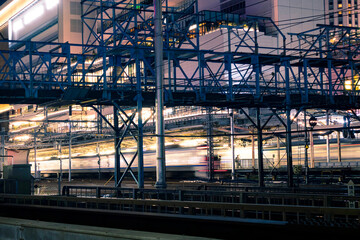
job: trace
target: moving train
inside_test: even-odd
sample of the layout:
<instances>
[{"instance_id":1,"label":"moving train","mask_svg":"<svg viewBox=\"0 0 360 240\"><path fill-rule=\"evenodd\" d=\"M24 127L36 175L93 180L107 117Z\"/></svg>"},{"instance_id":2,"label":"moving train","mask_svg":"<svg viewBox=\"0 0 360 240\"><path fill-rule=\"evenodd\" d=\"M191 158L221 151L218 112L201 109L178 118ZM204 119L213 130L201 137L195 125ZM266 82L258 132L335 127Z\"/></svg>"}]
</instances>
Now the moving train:
<instances>
[{"instance_id":1,"label":"moving train","mask_svg":"<svg viewBox=\"0 0 360 240\"><path fill-rule=\"evenodd\" d=\"M190 176L204 178L208 177L209 165L207 158L207 146L187 147L180 147L175 147L166 149L166 164L168 176L177 176L181 177ZM339 153L338 145L333 142L330 146L330 162L327 162L327 145L323 142L317 143L314 147L314 168L326 168L333 167L343 168L354 167L352 168L360 167L360 143L355 141L341 144L341 162L338 161ZM103 173L110 173L114 171L114 154L108 154L106 155L100 155L73 157L71 161L71 170L72 174L77 174L90 173L94 174ZM263 157L264 155L264 169L286 167L286 150L284 146L278 147L272 145L264 146ZM214 173L230 173L232 166L232 160L231 149L228 147L219 147L215 149L214 164ZM66 158L60 160L56 159L37 161L37 170L44 176L60 172L67 173L69 168L69 160ZM240 170L253 169L252 150L251 146L245 147L237 147L235 153L237 157L236 169ZM302 144L294 144L292 149L293 163L294 166L299 165L304 166L305 160L305 146ZM156 164L156 155L155 151L144 151L144 173L155 172ZM128 166L125 162L130 163L136 151L124 153L121 158L120 165L122 172ZM133 171L137 171L137 158L131 166ZM257 168L257 151L255 146L255 168ZM308 155L309 167L311 159L309 149ZM34 162L30 162L31 166L34 173Z\"/></svg>"},{"instance_id":2,"label":"moving train","mask_svg":"<svg viewBox=\"0 0 360 240\"><path fill-rule=\"evenodd\" d=\"M176 147L166 149L166 167L167 175L175 177L178 176L193 176L201 178L206 178L208 173L207 148L203 146L199 146L197 147ZM96 155L90 156L72 157L71 162L71 173L76 174L93 173L91 174L110 173L114 171L114 154L108 154L106 155ZM58 172L67 173L69 170L69 162L68 158L64 159L53 158L53 159L37 161L37 169L38 173L45 177ZM156 151L144 151L144 173L155 172L156 166ZM123 153L120 159L120 166L122 171L124 171L135 155L135 151L131 152ZM214 168L215 172L221 171L219 158L215 155L214 160ZM131 167L132 171L137 171L137 160L136 158ZM34 162L30 162L32 165L32 170L34 173Z\"/></svg>"}]
</instances>

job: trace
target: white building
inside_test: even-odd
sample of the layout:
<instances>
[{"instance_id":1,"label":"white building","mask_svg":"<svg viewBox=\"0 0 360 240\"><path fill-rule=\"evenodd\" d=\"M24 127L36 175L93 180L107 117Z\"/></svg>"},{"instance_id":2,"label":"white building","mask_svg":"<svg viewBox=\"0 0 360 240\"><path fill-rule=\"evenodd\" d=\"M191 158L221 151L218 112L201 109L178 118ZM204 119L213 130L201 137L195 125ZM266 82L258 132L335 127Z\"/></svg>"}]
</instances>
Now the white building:
<instances>
[{"instance_id":1,"label":"white building","mask_svg":"<svg viewBox=\"0 0 360 240\"><path fill-rule=\"evenodd\" d=\"M324 4L323 0L272 0L264 1L250 0L246 0L246 14L251 15L269 17L274 21L282 32L286 35L289 33L297 33L305 31L316 28L317 24L325 24L325 13Z\"/></svg>"},{"instance_id":2,"label":"white building","mask_svg":"<svg viewBox=\"0 0 360 240\"><path fill-rule=\"evenodd\" d=\"M2 10L7 10L11 12L16 12L12 14L8 21L8 36L9 40L18 41L32 41L65 43L66 42L80 44L82 43L82 36L81 9L80 0L39 0L35 1L28 1L28 4L24 8L16 9L12 3L18 1L13 1L7 5L3 6ZM20 47L17 42L10 43L10 48L16 48ZM11 9L12 6L15 9Z\"/></svg>"}]
</instances>

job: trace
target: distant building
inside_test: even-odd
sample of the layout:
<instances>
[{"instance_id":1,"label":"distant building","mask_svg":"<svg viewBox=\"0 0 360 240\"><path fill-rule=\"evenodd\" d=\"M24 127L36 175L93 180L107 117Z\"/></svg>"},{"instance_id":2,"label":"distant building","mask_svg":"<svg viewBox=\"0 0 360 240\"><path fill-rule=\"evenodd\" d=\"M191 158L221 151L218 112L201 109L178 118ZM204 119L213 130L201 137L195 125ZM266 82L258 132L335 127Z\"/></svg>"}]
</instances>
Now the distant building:
<instances>
[{"instance_id":1,"label":"distant building","mask_svg":"<svg viewBox=\"0 0 360 240\"><path fill-rule=\"evenodd\" d=\"M359 25L359 0L325 0L326 23L332 25L348 26L353 27L358 27Z\"/></svg>"},{"instance_id":2,"label":"distant building","mask_svg":"<svg viewBox=\"0 0 360 240\"><path fill-rule=\"evenodd\" d=\"M245 14L246 10L246 0L221 0L220 7L220 11L223 12L228 13Z\"/></svg>"},{"instance_id":3,"label":"distant building","mask_svg":"<svg viewBox=\"0 0 360 240\"><path fill-rule=\"evenodd\" d=\"M51 42L59 42L82 43L81 5L79 0L39 0L33 2L16 14L12 16L8 23L9 40L18 40L22 41L25 40ZM14 48L19 47L19 43L11 43L9 47Z\"/></svg>"}]
</instances>

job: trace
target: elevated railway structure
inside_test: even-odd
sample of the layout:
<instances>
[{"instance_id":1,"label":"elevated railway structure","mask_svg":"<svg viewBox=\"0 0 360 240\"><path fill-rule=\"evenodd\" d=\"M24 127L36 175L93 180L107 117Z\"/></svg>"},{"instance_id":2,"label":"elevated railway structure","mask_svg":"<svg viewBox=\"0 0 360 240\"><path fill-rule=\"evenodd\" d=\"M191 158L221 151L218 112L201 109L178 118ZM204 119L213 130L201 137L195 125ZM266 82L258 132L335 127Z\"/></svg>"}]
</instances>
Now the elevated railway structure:
<instances>
[{"instance_id":1,"label":"elevated railway structure","mask_svg":"<svg viewBox=\"0 0 360 240\"><path fill-rule=\"evenodd\" d=\"M259 186L264 186L262 132L272 118L277 119L285 130L286 144L288 185L293 186L291 109L296 109L297 114L318 108L326 110L345 110L357 109L360 102L358 88L359 41L357 28L338 26L318 25L317 29L285 36L270 18L243 16L233 14L198 11L197 0L175 6L169 1L163 1L161 22L163 83L165 106L202 106L207 108L210 122L212 107L224 107L233 109L252 108L257 112L255 117L246 115L253 127L258 143ZM155 55L159 52L154 41L155 35L154 2L133 0L107 1L103 0L82 0L83 44L22 41L10 41L13 48L0 50L0 103L45 104L49 107L77 104L93 108L113 130L115 142L115 177L117 187L121 184L122 175L130 171L133 162L137 159L139 167L143 164L143 127L149 121L140 115L142 108L155 105L157 99L157 86ZM137 145L137 152L127 161L126 172L120 173L121 146L125 136L131 136ZM104 117L99 110L99 105L112 105L115 113L113 123ZM208 125L208 159L213 157L211 124ZM140 167L138 177L133 176L139 187L143 187L143 172ZM262 109L270 109L272 113L267 116L262 116ZM130 114L123 110L129 107L135 108Z\"/></svg>"},{"instance_id":2,"label":"elevated railway structure","mask_svg":"<svg viewBox=\"0 0 360 240\"><path fill-rule=\"evenodd\" d=\"M353 207L358 205L358 197L344 195L341 188L291 189L281 188L281 192L277 192L276 188L261 189L256 187L232 187L232 191L227 191L224 187L213 186L215 190L210 190L211 186L206 190L136 189L64 186L63 196L33 196L6 194L1 195L0 199L1 217L17 217L47 221L54 221L48 214L57 215L56 222L82 224L118 228L128 228L140 230L201 236L209 236L224 239L230 239L239 234L252 231L258 228L263 236L276 232L283 235L291 233L308 234L320 233L324 236L334 235L339 236L349 236L358 232L359 208ZM97 221L100 217L103 221ZM205 230L199 232L199 228ZM305 193L300 193L301 189Z\"/></svg>"}]
</instances>

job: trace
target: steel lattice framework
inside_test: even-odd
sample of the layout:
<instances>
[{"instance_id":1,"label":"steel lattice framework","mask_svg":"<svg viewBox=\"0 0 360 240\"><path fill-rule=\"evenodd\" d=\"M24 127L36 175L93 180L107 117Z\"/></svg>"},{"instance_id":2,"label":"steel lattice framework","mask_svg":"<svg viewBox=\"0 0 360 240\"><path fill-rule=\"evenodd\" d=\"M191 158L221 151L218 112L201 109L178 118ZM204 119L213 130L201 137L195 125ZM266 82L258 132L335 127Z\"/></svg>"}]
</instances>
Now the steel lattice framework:
<instances>
[{"instance_id":1,"label":"steel lattice framework","mask_svg":"<svg viewBox=\"0 0 360 240\"><path fill-rule=\"evenodd\" d=\"M198 11L197 1L193 0L174 7L167 1L163 1L163 57L165 104L171 106L197 105L235 108L250 107L257 108L260 114L260 108L287 111L287 122L282 122L287 128L289 179L291 186L291 129L290 110L319 108L328 109L357 109L360 102L358 88L360 41L356 28L335 26L319 25L317 29L285 36L270 19L261 17L242 18L233 14L218 13L214 14L210 11ZM137 156L140 167L142 163L142 128L145 123L139 114L144 106L153 106L155 101L155 92L154 9L153 0L82 0L83 44L36 42L18 42L19 49L0 50L0 103L32 103L55 102L55 104L67 104L72 103L94 106L108 104L114 105L115 112L121 112L123 126L116 120L112 126L116 136L117 162L120 162L122 138L126 135L131 135L138 143L138 152L129 162L127 170L131 171L131 164ZM133 106L137 110L130 116L126 115L121 106ZM274 47L266 42L271 38L275 39L282 47ZM139 186L142 187L143 176L139 168ZM263 127L253 121L260 135ZM135 126L137 133L129 132L129 125ZM345 88L346 81L351 81L351 88ZM116 176L117 183L121 182L122 177ZM116 171L119 176L119 165ZM270 34L267 29L272 29Z\"/></svg>"}]
</instances>

